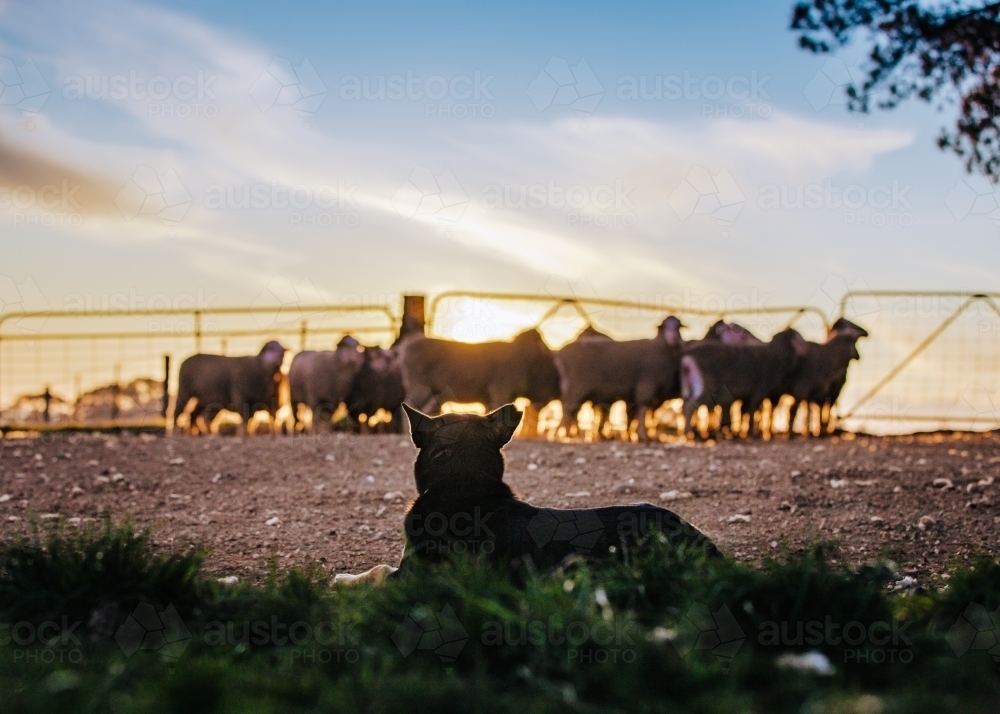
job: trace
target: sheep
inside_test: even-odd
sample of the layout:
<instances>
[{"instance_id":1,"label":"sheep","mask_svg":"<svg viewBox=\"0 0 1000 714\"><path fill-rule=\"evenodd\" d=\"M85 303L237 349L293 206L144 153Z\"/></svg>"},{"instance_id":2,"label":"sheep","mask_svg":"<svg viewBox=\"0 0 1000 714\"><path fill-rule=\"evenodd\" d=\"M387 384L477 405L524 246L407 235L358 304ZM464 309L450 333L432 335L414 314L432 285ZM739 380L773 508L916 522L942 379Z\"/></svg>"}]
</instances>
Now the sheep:
<instances>
[{"instance_id":1,"label":"sheep","mask_svg":"<svg viewBox=\"0 0 1000 714\"><path fill-rule=\"evenodd\" d=\"M563 409L563 426L568 430L575 424L580 408L589 400L595 408L606 412L610 405L619 400L625 401L630 425L633 420L638 420L637 433L641 441L648 438L645 422L646 411L656 408L666 400L680 396L678 374L681 345L679 330L682 323L673 315L662 322L657 337L651 339L620 341L593 338L577 340L564 346L556 355L555 359L560 379L560 392Z\"/></svg>"},{"instance_id":2,"label":"sheep","mask_svg":"<svg viewBox=\"0 0 1000 714\"><path fill-rule=\"evenodd\" d=\"M799 410L806 408L806 431L809 431L808 416L811 404L816 404L820 411L820 432L828 428L831 408L837 400L845 382L850 362L860 358L856 345L858 339L869 336L867 330L841 317L829 328L827 341L821 344L809 342L806 355L781 389L770 398L774 405L782 395L788 394L794 399L789 416L789 433Z\"/></svg>"},{"instance_id":3,"label":"sheep","mask_svg":"<svg viewBox=\"0 0 1000 714\"><path fill-rule=\"evenodd\" d=\"M764 400L775 393L794 371L809 349L806 342L796 330L789 328L776 334L770 342L759 344L721 344L709 341L689 347L681 359L681 392L684 399L685 429L690 434L694 431L693 416L702 404L712 408L717 404L722 407L722 427L729 426L731 406L737 401L742 401L742 413L753 415L761 406ZM758 429L751 416L751 434L758 434Z\"/></svg>"}]
</instances>

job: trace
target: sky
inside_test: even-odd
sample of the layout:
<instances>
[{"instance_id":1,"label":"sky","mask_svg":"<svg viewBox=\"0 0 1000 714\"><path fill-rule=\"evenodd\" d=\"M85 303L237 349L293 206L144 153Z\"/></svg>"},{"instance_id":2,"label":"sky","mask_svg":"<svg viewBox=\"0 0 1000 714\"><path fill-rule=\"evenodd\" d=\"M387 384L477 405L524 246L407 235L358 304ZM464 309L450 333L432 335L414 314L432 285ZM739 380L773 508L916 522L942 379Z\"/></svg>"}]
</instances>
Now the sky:
<instances>
[{"instance_id":1,"label":"sky","mask_svg":"<svg viewBox=\"0 0 1000 714\"><path fill-rule=\"evenodd\" d=\"M997 290L1000 267L994 188L966 174L959 159L936 148L935 138L955 113L915 102L864 117L846 112L842 90L863 48L850 46L831 58L802 52L788 26L792 2L508 3L470 7L464 3L87 2L6 0L0 14L0 300L5 311L37 307L69 310L113 304L231 305L348 302L397 306L396 295L454 290L595 296L698 307L814 304L828 314L845 290ZM441 323L463 340L499 335L496 327L478 328L463 314Z\"/></svg>"}]
</instances>

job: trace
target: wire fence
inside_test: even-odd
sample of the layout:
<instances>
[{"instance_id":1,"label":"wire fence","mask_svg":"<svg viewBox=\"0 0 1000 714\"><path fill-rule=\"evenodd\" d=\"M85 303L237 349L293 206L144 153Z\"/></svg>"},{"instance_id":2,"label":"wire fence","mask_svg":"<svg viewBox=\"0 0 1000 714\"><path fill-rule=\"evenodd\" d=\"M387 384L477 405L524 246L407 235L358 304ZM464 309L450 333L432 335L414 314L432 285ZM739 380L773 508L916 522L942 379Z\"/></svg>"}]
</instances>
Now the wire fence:
<instances>
[{"instance_id":1,"label":"wire fence","mask_svg":"<svg viewBox=\"0 0 1000 714\"><path fill-rule=\"evenodd\" d=\"M330 349L348 332L369 344L389 345L399 328L393 311L388 305L292 305L198 309L152 309L139 312L118 310L58 311L0 314L0 424L40 422L48 400L49 421L64 422L114 419L119 422L157 423L162 411L164 378L173 389L182 359L199 352L234 355L256 354L264 342L276 339L290 349L289 354L306 349ZM169 356L169 374L165 374L165 360Z\"/></svg>"},{"instance_id":2,"label":"wire fence","mask_svg":"<svg viewBox=\"0 0 1000 714\"><path fill-rule=\"evenodd\" d=\"M853 365L838 405L844 428L882 433L904 433L946 429L984 431L1000 428L1000 294L990 293L873 291L863 296L846 296L841 302L840 313L867 328L871 336L858 344L861 360Z\"/></svg>"},{"instance_id":3,"label":"wire fence","mask_svg":"<svg viewBox=\"0 0 1000 714\"><path fill-rule=\"evenodd\" d=\"M653 336L660 321L670 313L682 318L686 339L698 339L717 319L738 322L764 341L787 326L795 327L809 340L823 342L828 324L840 314L868 329L870 336L859 342L860 361L853 363L837 408L842 428L873 433L904 433L946 429L982 431L1000 428L1000 293L872 291L847 293L832 316L815 306L693 305L640 297L616 300L545 293L536 295L451 291L433 296L426 309L426 334L469 342L507 339L525 328L536 327L555 350L589 326L620 340ZM199 351L233 355L256 353L265 341L279 339L292 353L305 349L331 349L344 334L352 333L367 344L389 345L400 328L399 311L388 305L290 305L283 306L148 310L138 313L112 310L70 311L0 315L0 425L39 421L48 392L50 418L65 421L130 421L160 424L164 376L173 390L181 360ZM165 356L171 357L169 375L163 374Z\"/></svg>"}]
</instances>

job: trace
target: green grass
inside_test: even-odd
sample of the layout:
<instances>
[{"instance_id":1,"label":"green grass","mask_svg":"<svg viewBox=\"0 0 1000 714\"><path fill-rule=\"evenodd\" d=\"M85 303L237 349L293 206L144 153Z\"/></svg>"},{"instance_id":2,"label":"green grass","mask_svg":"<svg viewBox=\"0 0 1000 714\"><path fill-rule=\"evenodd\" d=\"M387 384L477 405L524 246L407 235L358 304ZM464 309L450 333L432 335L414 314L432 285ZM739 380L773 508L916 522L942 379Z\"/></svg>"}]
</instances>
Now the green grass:
<instances>
[{"instance_id":1,"label":"green grass","mask_svg":"<svg viewBox=\"0 0 1000 714\"><path fill-rule=\"evenodd\" d=\"M855 572L828 564L821 548L752 567L690 551L676 551L655 540L623 562L598 568L575 562L559 572L514 584L479 561L461 560L384 585L332 589L320 570L273 575L265 584L222 585L200 571L203 552L152 555L147 533L109 523L85 533L56 529L0 548L0 712L109 712L504 711L531 712L568 711L854 714L902 712L996 712L1000 695L998 664L979 641L959 657L944 636L973 601L993 612L1000 604L1000 565L987 559L953 576L946 592L903 595L888 592L889 570L875 566ZM141 649L127 621L141 602L162 614L172 605L184 627L167 627L165 649ZM827 675L780 666L783 655L822 652L835 669ZM814 644L794 641L799 622L804 629L840 625L837 633ZM423 634L418 623L446 628L441 637ZM852 645L842 639L845 624L852 638L865 629L863 640Z\"/></svg>"}]
</instances>

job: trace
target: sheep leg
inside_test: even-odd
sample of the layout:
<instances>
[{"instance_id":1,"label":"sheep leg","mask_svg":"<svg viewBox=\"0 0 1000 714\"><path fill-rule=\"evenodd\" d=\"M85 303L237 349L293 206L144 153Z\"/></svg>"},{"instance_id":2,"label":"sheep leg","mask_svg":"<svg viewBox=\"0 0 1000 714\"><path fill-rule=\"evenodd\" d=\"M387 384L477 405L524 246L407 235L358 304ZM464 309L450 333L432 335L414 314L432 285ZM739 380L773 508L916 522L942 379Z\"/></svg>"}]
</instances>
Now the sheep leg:
<instances>
[{"instance_id":1,"label":"sheep leg","mask_svg":"<svg viewBox=\"0 0 1000 714\"><path fill-rule=\"evenodd\" d=\"M579 432L578 421L579 413L583 405L583 401L579 399L568 398L563 404L563 412L559 428L563 430L566 437L568 438Z\"/></svg>"},{"instance_id":2,"label":"sheep leg","mask_svg":"<svg viewBox=\"0 0 1000 714\"><path fill-rule=\"evenodd\" d=\"M203 415L203 419L205 426L205 433L211 434L212 424L217 416L222 411L222 407L218 405L206 405L204 409L200 410L199 415ZM191 423L194 423L193 418Z\"/></svg>"},{"instance_id":3,"label":"sheep leg","mask_svg":"<svg viewBox=\"0 0 1000 714\"><path fill-rule=\"evenodd\" d=\"M754 437L758 437L762 435L763 428L763 413L758 421L754 419L754 415L761 410L765 396L756 395L746 402L747 413L751 415L749 430L749 436Z\"/></svg>"}]
</instances>

